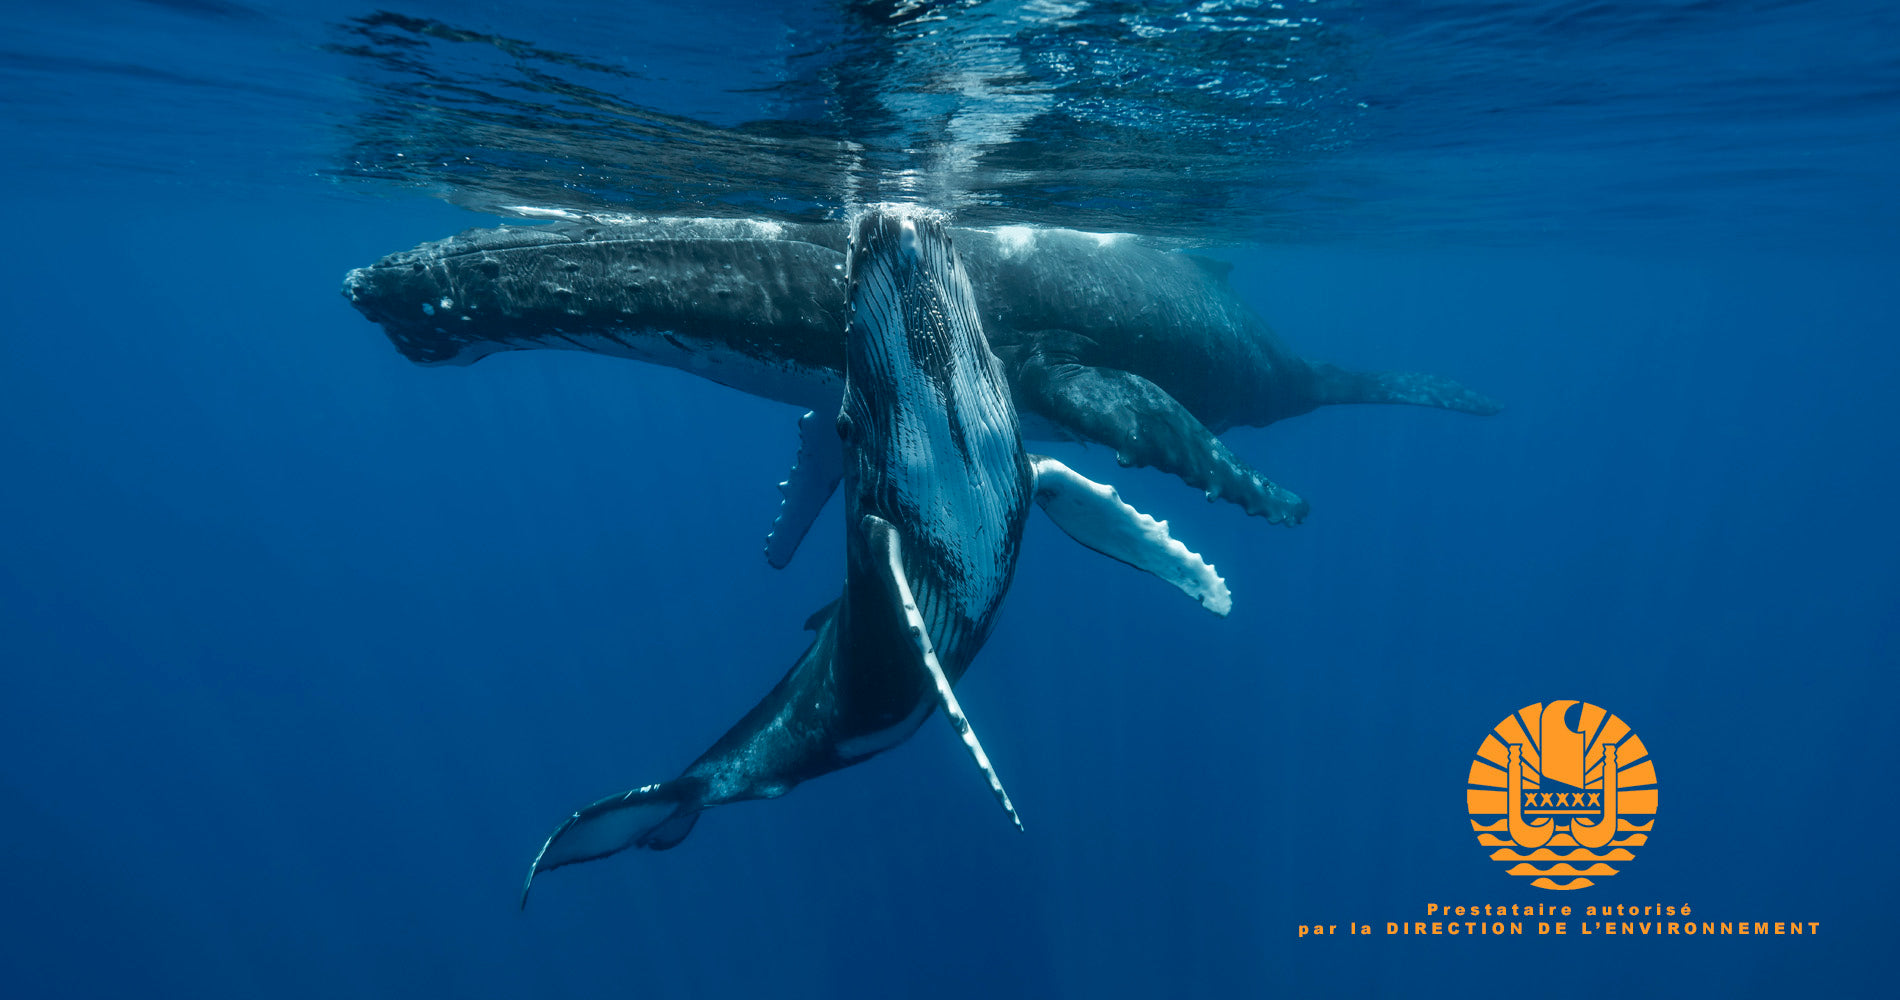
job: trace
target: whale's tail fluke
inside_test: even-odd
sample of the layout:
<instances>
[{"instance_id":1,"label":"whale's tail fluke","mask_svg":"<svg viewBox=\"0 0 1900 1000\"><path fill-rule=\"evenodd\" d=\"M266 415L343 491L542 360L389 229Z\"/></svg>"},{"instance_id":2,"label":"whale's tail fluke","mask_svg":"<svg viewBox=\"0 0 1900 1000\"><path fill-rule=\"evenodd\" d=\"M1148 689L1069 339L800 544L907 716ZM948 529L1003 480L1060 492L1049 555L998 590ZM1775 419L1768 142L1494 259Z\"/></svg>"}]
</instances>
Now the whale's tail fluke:
<instances>
[{"instance_id":1,"label":"whale's tail fluke","mask_svg":"<svg viewBox=\"0 0 1900 1000\"><path fill-rule=\"evenodd\" d=\"M1417 372L1357 372L1326 364L1315 364L1313 368L1314 378L1313 389L1314 405L1387 403L1423 406L1479 415L1493 415L1504 409L1501 403L1446 377Z\"/></svg>"},{"instance_id":2,"label":"whale's tail fluke","mask_svg":"<svg viewBox=\"0 0 1900 1000\"><path fill-rule=\"evenodd\" d=\"M604 798L574 813L550 836L534 861L522 889L521 904L524 908L535 875L558 867L608 856L632 846L664 851L675 846L689 834L704 807L695 782L684 778L634 789Z\"/></svg>"}]
</instances>

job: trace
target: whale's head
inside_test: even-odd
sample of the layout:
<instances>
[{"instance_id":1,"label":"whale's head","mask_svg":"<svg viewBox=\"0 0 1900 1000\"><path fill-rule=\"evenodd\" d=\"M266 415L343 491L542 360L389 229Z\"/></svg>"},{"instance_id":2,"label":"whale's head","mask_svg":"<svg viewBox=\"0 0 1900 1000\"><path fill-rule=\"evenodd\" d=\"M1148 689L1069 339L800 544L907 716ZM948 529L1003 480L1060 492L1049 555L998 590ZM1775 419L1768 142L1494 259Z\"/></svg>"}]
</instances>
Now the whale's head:
<instances>
[{"instance_id":1,"label":"whale's head","mask_svg":"<svg viewBox=\"0 0 1900 1000\"><path fill-rule=\"evenodd\" d=\"M770 368L769 379L787 364L833 373L840 366L844 264L842 228L721 219L589 219L472 230L389 256L345 275L342 294L362 315L381 326L404 356L422 365L466 364L500 351L530 348L582 349L705 370L709 354L723 356L745 370L740 379Z\"/></svg>"},{"instance_id":2,"label":"whale's head","mask_svg":"<svg viewBox=\"0 0 1900 1000\"><path fill-rule=\"evenodd\" d=\"M518 277L520 251L562 246L570 242L563 233L545 228L516 226L473 230L387 256L369 266L352 269L345 276L341 294L368 319L380 325L404 357L423 365L464 365L531 339L521 331L525 310L510 282Z\"/></svg>"}]
</instances>

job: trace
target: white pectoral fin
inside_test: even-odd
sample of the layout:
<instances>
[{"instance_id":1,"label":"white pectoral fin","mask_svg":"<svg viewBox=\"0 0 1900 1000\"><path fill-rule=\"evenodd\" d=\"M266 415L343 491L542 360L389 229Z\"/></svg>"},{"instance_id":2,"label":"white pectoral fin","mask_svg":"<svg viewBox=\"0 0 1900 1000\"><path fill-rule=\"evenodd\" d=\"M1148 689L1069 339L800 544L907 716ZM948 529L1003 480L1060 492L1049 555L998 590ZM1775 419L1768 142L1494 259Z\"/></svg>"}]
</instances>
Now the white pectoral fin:
<instances>
[{"instance_id":1,"label":"white pectoral fin","mask_svg":"<svg viewBox=\"0 0 1900 1000\"><path fill-rule=\"evenodd\" d=\"M1231 595L1225 583L1210 564L1169 535L1167 522L1156 520L1123 502L1113 488L1089 480L1055 459L1031 455L1037 502L1062 531L1083 545L1156 576L1176 586L1214 613L1225 617L1231 610Z\"/></svg>"},{"instance_id":2,"label":"white pectoral fin","mask_svg":"<svg viewBox=\"0 0 1900 1000\"><path fill-rule=\"evenodd\" d=\"M778 485L784 501L766 541L765 550L769 565L781 569L788 565L801 542L841 480L843 472L843 453L841 441L835 429L835 413L822 417L819 411L808 411L799 421L800 448L787 480Z\"/></svg>"},{"instance_id":3,"label":"white pectoral fin","mask_svg":"<svg viewBox=\"0 0 1900 1000\"><path fill-rule=\"evenodd\" d=\"M902 564L901 544L896 531L890 523L874 515L865 515L863 522L864 531L872 552L880 567L888 569L885 575L897 604L906 618L907 631L914 644L923 668L933 682L940 705L974 760L985 776L998 803L1020 830L1022 822L988 757L964 714L938 659Z\"/></svg>"}]
</instances>

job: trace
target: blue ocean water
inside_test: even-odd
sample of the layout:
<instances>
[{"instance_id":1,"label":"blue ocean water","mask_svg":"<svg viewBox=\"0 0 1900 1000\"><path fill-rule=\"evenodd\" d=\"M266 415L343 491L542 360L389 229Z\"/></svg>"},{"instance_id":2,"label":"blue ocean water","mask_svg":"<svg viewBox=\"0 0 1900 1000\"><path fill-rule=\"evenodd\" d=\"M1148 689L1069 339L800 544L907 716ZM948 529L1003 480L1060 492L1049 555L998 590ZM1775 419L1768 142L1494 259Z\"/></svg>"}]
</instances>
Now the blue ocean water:
<instances>
[{"instance_id":1,"label":"blue ocean water","mask_svg":"<svg viewBox=\"0 0 1900 1000\"><path fill-rule=\"evenodd\" d=\"M11 223L0 390L0 854L0 989L15 996L1465 996L1502 987L1709 995L1882 995L1893 868L1846 834L1892 827L1892 728L1871 714L1896 695L1895 275L1900 273L1900 19L1886 6L1848 3L1278 4L624 5L79 2L11 8L0 77ZM1302 527L1272 528L1094 447L1046 446L1160 518L1219 565L1237 599L1225 622L1033 521L1004 619L959 691L1026 820L1015 833L940 723L887 755L766 802L710 812L684 846L553 872L517 913L519 878L554 822L597 795L673 775L754 702L806 644L799 624L837 591L839 528L827 517L786 572L760 560L797 414L678 372L578 353L514 352L462 369L411 366L335 292L344 270L526 206L818 218L872 195L937 202L961 219L1127 231L1231 259L1235 286L1304 355L1351 366L1442 371L1506 401L1498 417L1342 406L1225 439L1315 506ZM1559 895L1510 879L1475 841L1464 809L1466 770L1487 729L1519 706L1573 697L1609 708L1640 732L1661 778L1651 843L1601 886ZM1700 920L1818 922L1798 937L1385 937L1433 904L1691 905ZM1353 921L1377 934L1300 939L1298 926Z\"/></svg>"}]
</instances>

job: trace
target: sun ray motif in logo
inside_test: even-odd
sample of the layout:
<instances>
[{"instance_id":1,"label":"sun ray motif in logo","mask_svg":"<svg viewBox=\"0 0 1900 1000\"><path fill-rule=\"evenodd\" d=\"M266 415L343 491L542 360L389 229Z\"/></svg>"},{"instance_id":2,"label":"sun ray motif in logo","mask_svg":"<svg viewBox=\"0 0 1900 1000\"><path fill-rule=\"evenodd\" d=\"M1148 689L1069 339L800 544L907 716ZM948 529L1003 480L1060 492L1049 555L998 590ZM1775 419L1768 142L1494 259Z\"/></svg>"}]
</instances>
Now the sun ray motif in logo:
<instances>
[{"instance_id":1,"label":"sun ray motif in logo","mask_svg":"<svg viewBox=\"0 0 1900 1000\"><path fill-rule=\"evenodd\" d=\"M1534 886L1559 890L1583 888L1620 871L1609 863L1633 860L1633 849L1646 845L1658 803L1657 772L1644 744L1621 719L1596 706L1576 700L1529 705L1503 720L1486 736L1471 763L1466 794L1471 823L1481 845L1492 850L1491 859L1509 864L1509 874L1532 878Z\"/></svg>"}]
</instances>

